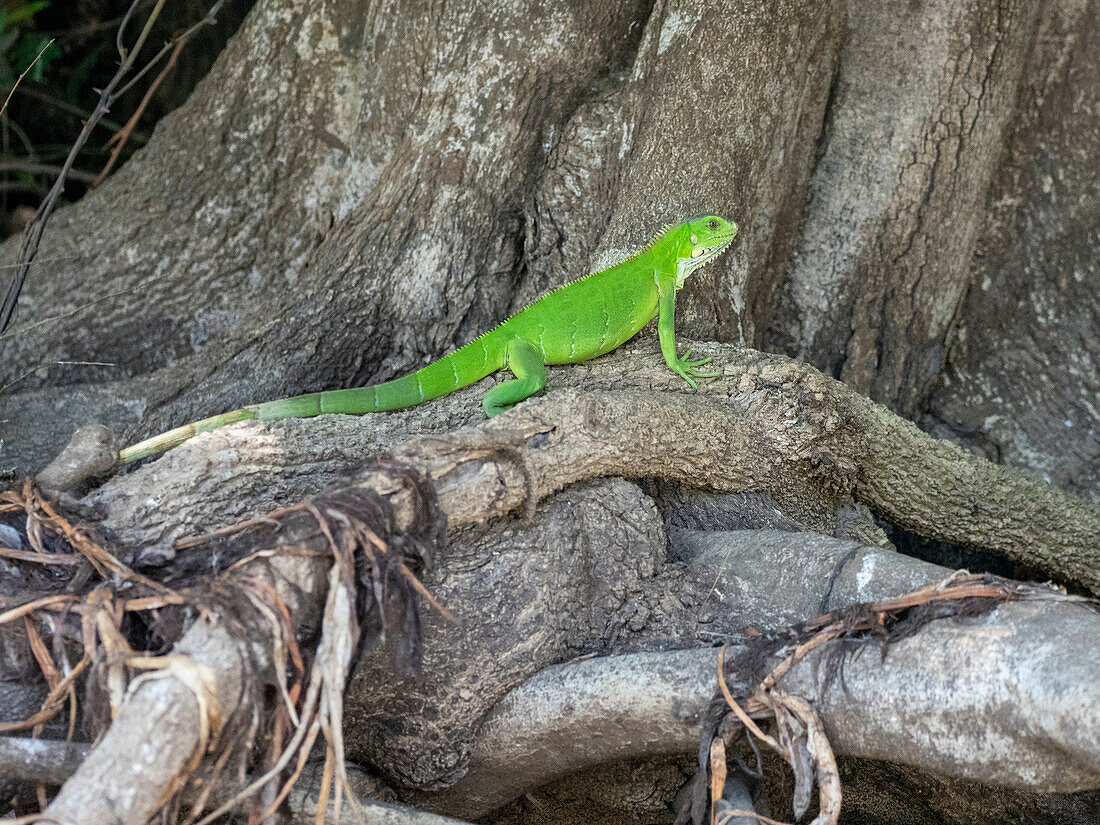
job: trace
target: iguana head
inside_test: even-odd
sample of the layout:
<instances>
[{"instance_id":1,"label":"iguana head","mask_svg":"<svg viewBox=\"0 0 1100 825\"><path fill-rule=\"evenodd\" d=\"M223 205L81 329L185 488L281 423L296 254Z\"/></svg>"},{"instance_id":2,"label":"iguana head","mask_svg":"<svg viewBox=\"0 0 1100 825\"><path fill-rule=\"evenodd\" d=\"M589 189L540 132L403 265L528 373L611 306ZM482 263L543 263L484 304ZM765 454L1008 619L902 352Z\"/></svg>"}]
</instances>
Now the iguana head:
<instances>
[{"instance_id":1,"label":"iguana head","mask_svg":"<svg viewBox=\"0 0 1100 825\"><path fill-rule=\"evenodd\" d=\"M688 219L678 228L677 253L679 269L678 286L682 286L684 279L695 270L714 259L731 244L738 231L737 225L716 215L702 214Z\"/></svg>"}]
</instances>

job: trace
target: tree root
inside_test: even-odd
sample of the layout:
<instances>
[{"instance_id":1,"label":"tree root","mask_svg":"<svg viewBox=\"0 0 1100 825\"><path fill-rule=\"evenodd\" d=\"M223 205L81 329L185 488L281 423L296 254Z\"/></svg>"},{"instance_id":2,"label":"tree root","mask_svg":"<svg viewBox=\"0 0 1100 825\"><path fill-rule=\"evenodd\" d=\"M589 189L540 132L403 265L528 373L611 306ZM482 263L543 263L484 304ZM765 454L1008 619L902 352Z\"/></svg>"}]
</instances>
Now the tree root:
<instances>
[{"instance_id":1,"label":"tree root","mask_svg":"<svg viewBox=\"0 0 1100 825\"><path fill-rule=\"evenodd\" d=\"M904 762L929 770L1044 791L1075 791L1100 785L1100 742L1092 741L1100 730L1094 713L1085 718L1055 701L1005 699L999 711L990 710L987 699L1040 682L1057 693L1064 679L1055 661L1025 664L1030 653L1042 646L1068 651L1082 632L1100 632L1100 616L1071 602L1058 602L1056 592L1035 593L1048 601L1005 604L976 625L962 626L945 615L892 645L884 657L878 645L870 648L874 655L861 655L833 639L800 653L798 662L779 654L766 660L778 668L768 683L787 704L816 708L825 726L823 734L843 753ZM715 692L716 649L708 648L594 658L546 668L510 693L482 723L472 747L468 773L448 789L406 796L420 807L474 820L524 793L570 773L615 760L696 750L699 719ZM892 564L950 577L949 571L882 552L875 577L897 580ZM749 672L733 670L734 691L751 692ZM973 679L988 682L984 691L953 688L954 683ZM1001 586L964 583L956 598L967 596L974 587L993 593ZM847 541L825 540L841 556L851 545ZM1065 634L1053 630L1056 614L1069 621ZM930 597L926 587L911 594L914 605ZM971 764L955 762L955 751L971 753ZM748 648L733 646L729 658L737 662ZM834 782L829 798L834 815L839 802ZM990 713L1000 713L1008 722L991 726ZM1048 730L1033 734L1033 719L1042 722ZM919 717L908 707L920 696ZM820 549L812 544L807 555L820 558ZM976 659L974 649L985 646L989 652ZM928 735L942 726L944 739ZM1007 642L989 645L990 634ZM1012 635L1023 649L1012 651ZM764 706L748 705L755 716ZM891 601L879 607L898 610ZM1032 637L1044 626L1043 639ZM797 547L798 537L785 535Z\"/></svg>"},{"instance_id":2,"label":"tree root","mask_svg":"<svg viewBox=\"0 0 1100 825\"><path fill-rule=\"evenodd\" d=\"M831 533L837 510L855 500L884 518L919 535L984 548L1100 594L1100 507L931 437L908 422L812 368L784 357L712 344L695 347L724 364L724 376L689 394L678 391L650 341L646 339L589 364L554 371L554 378L591 387L622 387L624 374L640 389L558 390L490 421L404 442L392 454L435 480L451 528L506 515L573 483L600 476L661 477L720 492L756 491L771 496L787 513L813 529ZM318 424L311 421L280 422L276 446L255 438L262 425L238 425L192 440L152 464L110 481L90 499L107 511L107 522L133 543L154 542L204 521L214 527L238 520L230 506L244 499L264 501L285 475L300 479L302 465L313 466L337 448L364 455L375 444L393 445L399 432L435 426L427 422L466 419L473 393L467 391L400 414L363 418L326 417L325 445L316 443ZM195 505L184 513L144 508L150 485ZM225 455L232 456L233 472L215 472ZM371 479L357 476L354 483L370 486ZM314 490L333 478L320 476Z\"/></svg>"},{"instance_id":3,"label":"tree root","mask_svg":"<svg viewBox=\"0 0 1100 825\"><path fill-rule=\"evenodd\" d=\"M26 483L23 495L4 504L8 512L20 502L26 509L26 529L44 565L58 553L44 552L43 533L65 533L68 549L115 575L80 598L65 593L63 608L83 613L84 664L95 661L98 680L107 683L114 720L106 733L43 814L57 821L143 823L162 805L179 805L178 793L202 764L201 786L190 822L200 816L208 793L230 756L240 756L242 742L265 738L257 730L271 732L271 770L199 822L206 823L266 786L278 791L282 772L296 755L300 764L280 791L262 803L273 811L289 791L319 731L324 730L336 783L336 819L346 781L342 740L342 694L359 646L390 640L403 668L418 668L421 644L414 591L424 589L408 569L405 561L424 562L441 526L430 489L403 468L381 462L376 467L412 497L418 529L395 532L387 509L377 495L334 493L241 528L251 541L267 547L246 556L227 547L237 537L225 534L176 546L206 557L206 566L225 573L197 591L176 590L133 571L44 503ZM147 609L158 606L188 604L200 616L166 656L136 654L119 631L117 616L125 609ZM316 610L308 605L327 590L320 640L307 677L293 637L298 619L312 619ZM65 686L39 640L36 654L52 688L40 714L56 714L54 697ZM270 678L281 693L269 725L261 722L261 685ZM51 598L32 599L26 604L1 613L5 622L51 606ZM174 585L188 578L187 557L161 571L161 578ZM111 589L117 578L133 588L125 606L114 603ZM328 552L301 552L302 535L320 535ZM8 724L14 729L37 724L35 719ZM303 681L287 679L293 665ZM32 622L27 619L27 634L38 638ZM147 598L138 586L157 594Z\"/></svg>"},{"instance_id":4,"label":"tree root","mask_svg":"<svg viewBox=\"0 0 1100 825\"><path fill-rule=\"evenodd\" d=\"M687 650L635 654L589 659L546 668L506 696L484 721L472 749L470 770L458 782L442 791L415 796L419 806L473 820L526 792L559 777L584 768L633 757L691 752L698 745L700 721L714 693L714 650Z\"/></svg>"},{"instance_id":5,"label":"tree root","mask_svg":"<svg viewBox=\"0 0 1100 825\"><path fill-rule=\"evenodd\" d=\"M783 691L809 699L825 723L830 742L838 753L911 765L929 771L992 784L1044 792L1071 792L1100 787L1100 708L1095 701L1095 685L1100 683L1100 661L1090 654L1100 633L1100 616L1092 603L1038 586L994 582L1011 600L992 609L935 612L936 602L901 613L913 635L893 639L884 631L880 638L838 640L809 651L780 681ZM829 593L830 617L871 618L867 610L904 594L920 594L932 586L951 596L944 580L963 583L968 580L943 568L901 555L822 536L765 531L711 532L684 530L673 533L672 542L701 569L718 568L717 587L735 602L741 589L772 594L749 603L739 619L795 647L806 639L782 634L783 629L819 612L826 570L842 566ZM755 681L774 667L775 660L765 656L756 668L732 652L726 657L739 665L729 678Z\"/></svg>"},{"instance_id":6,"label":"tree root","mask_svg":"<svg viewBox=\"0 0 1100 825\"><path fill-rule=\"evenodd\" d=\"M768 494L810 526L829 526L838 507L853 499L921 534L992 549L1100 591L1100 513L1085 502L939 442L814 370L779 357L710 346L726 360L726 381L712 383L699 396L657 391L669 378L651 367L652 355L628 351L588 367L588 379L621 382L621 374L631 374L651 390L557 391L488 422L442 435L413 439L392 451L394 461L417 469L434 482L440 505L451 528L504 516L575 482L605 475L666 478L719 491L753 490ZM192 691L173 678L145 683L127 700L110 730L46 813L66 822L106 821L140 825L162 802L199 746L200 713ZM225 630L198 620L175 651L212 670L222 711L239 703L242 671L235 645ZM316 559L277 557L272 561L296 621L315 617L326 576ZM415 522L418 505L409 490L386 473L369 467L340 489L378 495L388 504L398 531ZM326 553L330 543L314 523L273 534L262 530L241 536L259 551L293 547L298 552ZM126 518L126 490L156 477L159 461L108 483L96 496L116 525ZM1096 776L1095 766L1083 766L1059 783L1045 774L1020 781L1055 789L1090 787ZM911 741L900 754L854 735L845 750L887 759L912 755ZM827 727L855 711L831 693L821 711ZM173 467L209 447L199 439L171 454ZM997 781L991 774L952 762L959 775ZM249 428L211 436L235 438L246 452ZM929 655L916 652L912 661L924 670ZM808 697L811 685L799 683L791 692ZM863 690L882 698L872 679ZM131 536L145 529L134 519Z\"/></svg>"},{"instance_id":7,"label":"tree root","mask_svg":"<svg viewBox=\"0 0 1100 825\"><path fill-rule=\"evenodd\" d=\"M777 599L799 616L814 615L827 570L842 564L832 597L841 614L860 615L847 605L867 599L893 611L914 609L945 579L976 589L953 594L945 587L943 597L992 592L984 614L960 620L947 608L932 622L910 616L912 635L884 647L872 639L833 641L809 652L778 681L784 693L806 699L816 708L837 753L903 763L928 771L1040 792L1072 792L1100 786L1100 719L1089 704L1100 669L1084 652L1100 633L1100 616L1081 601L1045 588L1023 587L1018 598L987 611L1003 598L1015 598L1015 585L975 583L948 570L894 553L812 534L748 531L726 533L676 531L672 543L695 558L696 577L739 599L734 583L759 594L742 620L757 627L782 629L774 620ZM562 776L614 759L635 756L642 745L653 754L695 750L699 740L686 741L678 713L695 714L701 696L715 691L716 649L706 649L601 657L546 668L507 695L485 719L472 742L468 773L449 789L406 796L421 807L467 818L481 817L496 806ZM729 673L732 691L751 694L753 676L749 668ZM761 660L766 672L785 660L782 653ZM730 660L737 662L746 648L730 647ZM908 601L887 601L911 593Z\"/></svg>"}]
</instances>

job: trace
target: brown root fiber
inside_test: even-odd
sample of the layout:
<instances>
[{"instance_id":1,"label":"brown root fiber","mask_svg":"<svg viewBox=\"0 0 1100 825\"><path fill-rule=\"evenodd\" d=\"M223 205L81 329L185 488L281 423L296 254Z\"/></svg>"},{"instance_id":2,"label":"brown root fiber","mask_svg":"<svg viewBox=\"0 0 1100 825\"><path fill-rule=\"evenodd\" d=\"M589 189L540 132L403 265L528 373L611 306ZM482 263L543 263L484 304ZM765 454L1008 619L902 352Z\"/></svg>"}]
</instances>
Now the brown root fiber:
<instances>
[{"instance_id":1,"label":"brown root fiber","mask_svg":"<svg viewBox=\"0 0 1100 825\"><path fill-rule=\"evenodd\" d=\"M782 756L794 772L794 817L799 820L810 809L812 785L819 786L818 813L812 825L837 825L842 793L836 760L818 715L809 702L782 690L783 677L813 650L828 645L822 689L838 679L843 686L842 668L847 653L870 642L880 644L884 662L891 645L911 637L937 619L959 620L986 615L1006 602L1049 600L1073 601L1095 610L1095 600L1072 596L1044 585L1022 584L989 576L960 572L940 582L895 598L855 604L756 638L733 661L725 662L724 647L718 651L718 689L702 727L699 765L676 821L678 825L704 825L714 820L727 775L727 749L743 738L756 750L754 739L763 742ZM727 683L727 675L737 673L741 684L756 685L736 698ZM771 718L774 734L765 733L757 721ZM759 775L759 756L756 768L740 767L747 777Z\"/></svg>"},{"instance_id":2,"label":"brown root fiber","mask_svg":"<svg viewBox=\"0 0 1100 825\"><path fill-rule=\"evenodd\" d=\"M342 692L363 650L386 643L402 673L417 673L422 663L422 644L418 594L447 615L422 586L414 573L430 564L444 525L431 484L405 465L383 457L371 468L405 493L406 516L400 529L387 499L367 488L346 488L209 535L142 552L116 552L39 493L30 481L0 496L0 517L9 526L3 535L2 563L25 570L19 594L0 596L0 623L21 631L50 690L39 710L28 718L1 724L3 732L32 728L37 737L43 726L69 706L68 739L80 718L91 739L123 720L137 693L167 679L181 685L199 710L191 739L159 788L126 803L117 821L141 823L159 808L171 819L178 817L182 790L189 789L188 822L208 822L261 791L266 817L282 805L319 733L327 737L337 800L346 784L342 737ZM329 567L323 620L308 651L299 648L298 612L287 602L308 598L278 567L293 558ZM236 659L235 678L225 685L219 669L186 653L195 624L218 630ZM233 759L241 772L260 765L260 777L212 812L204 814L208 793ZM63 821L68 810L85 805L88 789L75 780L68 783L48 809ZM78 773L94 769L109 738L94 749ZM112 796L111 789L96 789L96 795ZM119 798L103 800L109 808L119 804ZM81 682L85 701L76 699Z\"/></svg>"}]
</instances>

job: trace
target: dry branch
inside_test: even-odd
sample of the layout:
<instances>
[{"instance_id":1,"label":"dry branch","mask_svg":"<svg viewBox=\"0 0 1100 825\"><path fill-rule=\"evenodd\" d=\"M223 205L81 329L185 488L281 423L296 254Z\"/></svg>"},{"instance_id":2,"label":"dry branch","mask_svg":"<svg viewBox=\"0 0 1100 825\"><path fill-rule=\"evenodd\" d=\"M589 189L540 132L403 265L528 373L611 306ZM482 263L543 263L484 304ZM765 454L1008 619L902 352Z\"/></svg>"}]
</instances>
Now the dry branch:
<instances>
[{"instance_id":1,"label":"dry branch","mask_svg":"<svg viewBox=\"0 0 1100 825\"><path fill-rule=\"evenodd\" d=\"M66 781L78 768L91 750L86 744L28 738L0 736L0 774L5 778L59 785Z\"/></svg>"},{"instance_id":2,"label":"dry branch","mask_svg":"<svg viewBox=\"0 0 1100 825\"><path fill-rule=\"evenodd\" d=\"M9 281L0 308L0 334L5 331L13 318L24 282L35 257L48 221L63 191L66 179L71 176L73 163L96 126L109 110L112 104L157 62L168 50L169 46L162 47L158 55L123 86L119 86L130 72L164 5L164 0L157 0L131 49L124 47L121 39L127 23L138 7L138 2L132 3L121 23L116 40L122 64L100 92L96 105L85 121L65 160L59 169L54 183L38 208L33 219L23 232L16 269ZM214 16L225 0L216 0L205 16L179 37L185 42L196 29L214 22Z\"/></svg>"}]
</instances>

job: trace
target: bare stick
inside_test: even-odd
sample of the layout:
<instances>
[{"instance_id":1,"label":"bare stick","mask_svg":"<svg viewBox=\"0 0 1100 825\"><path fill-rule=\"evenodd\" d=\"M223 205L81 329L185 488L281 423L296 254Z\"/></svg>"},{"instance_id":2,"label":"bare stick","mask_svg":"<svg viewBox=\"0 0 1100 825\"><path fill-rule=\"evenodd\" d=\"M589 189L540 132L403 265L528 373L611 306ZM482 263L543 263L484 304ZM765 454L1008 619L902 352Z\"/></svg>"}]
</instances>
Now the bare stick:
<instances>
[{"instance_id":1,"label":"bare stick","mask_svg":"<svg viewBox=\"0 0 1100 825\"><path fill-rule=\"evenodd\" d=\"M107 142L107 146L113 145L110 157L98 175L91 176L92 185L97 187L103 182L113 169L132 132L136 126L156 91L164 80L176 65L178 55L186 44L187 40L181 37L177 42L166 64L149 86L133 114L123 127Z\"/></svg>"},{"instance_id":2,"label":"bare stick","mask_svg":"<svg viewBox=\"0 0 1100 825\"><path fill-rule=\"evenodd\" d=\"M115 165L122 150L156 91L164 80L176 65L179 54L190 39L201 27L215 22L215 17L224 0L218 0L208 11L204 18L191 26L163 47L136 76L119 91L119 95L124 94L171 49L167 62L150 85L134 113L124 126L107 142L108 146L114 144L111 155L101 172L94 179L93 186L99 186L106 178Z\"/></svg>"},{"instance_id":3,"label":"bare stick","mask_svg":"<svg viewBox=\"0 0 1100 825\"><path fill-rule=\"evenodd\" d=\"M98 123L118 97L149 69L149 65L124 87L118 88L131 70L167 0L157 0L133 46L127 50L122 46L121 39L126 25L139 3L135 0L123 20L118 35L119 49L123 59L119 68L106 86L101 90L97 104L88 118L60 169L56 180L23 233L17 267L8 284L0 309L0 333L7 329L12 320L25 279L36 254L47 223L61 195L76 158ZM188 36L198 27L214 22L214 15L225 0L217 0L204 18L184 33ZM159 54L153 60L159 60Z\"/></svg>"},{"instance_id":4,"label":"bare stick","mask_svg":"<svg viewBox=\"0 0 1100 825\"><path fill-rule=\"evenodd\" d=\"M90 752L92 746L88 744L14 737L0 737L0 772L5 778L59 785L72 775Z\"/></svg>"},{"instance_id":5,"label":"bare stick","mask_svg":"<svg viewBox=\"0 0 1100 825\"><path fill-rule=\"evenodd\" d=\"M23 161L6 161L0 163L0 172L26 172L34 174L58 174L62 171L62 167L51 164ZM96 176L91 173L80 170L69 169L68 174L72 179L88 183L96 181Z\"/></svg>"},{"instance_id":6,"label":"bare stick","mask_svg":"<svg viewBox=\"0 0 1100 825\"><path fill-rule=\"evenodd\" d=\"M16 89L25 76L35 64L49 46L55 42L52 37L42 48L24 71L20 74L6 98L2 106L0 106L0 116L4 113L9 104L10 100Z\"/></svg>"}]
</instances>

